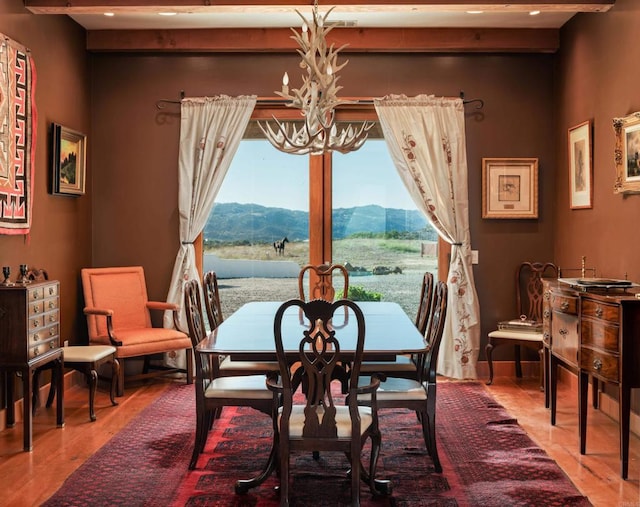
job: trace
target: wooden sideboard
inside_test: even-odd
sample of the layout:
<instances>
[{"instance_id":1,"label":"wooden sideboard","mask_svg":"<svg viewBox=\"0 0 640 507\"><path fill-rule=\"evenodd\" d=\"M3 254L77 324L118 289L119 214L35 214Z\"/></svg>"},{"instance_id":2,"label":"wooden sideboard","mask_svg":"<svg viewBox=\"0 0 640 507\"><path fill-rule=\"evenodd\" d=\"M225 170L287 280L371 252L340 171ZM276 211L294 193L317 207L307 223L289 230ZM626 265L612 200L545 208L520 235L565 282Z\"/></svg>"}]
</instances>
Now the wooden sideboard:
<instances>
[{"instance_id":1,"label":"wooden sideboard","mask_svg":"<svg viewBox=\"0 0 640 507\"><path fill-rule=\"evenodd\" d=\"M593 379L592 404L597 409L599 382L610 384L618 389L621 477L626 480L628 473L630 414L630 393L632 388L640 387L640 342L640 299L635 295L640 293L638 288L618 289L592 289L583 291L554 280L545 282L545 297L544 328L548 335L549 358L545 365L549 370L544 377L549 379L551 424L555 424L557 373L558 366L562 366L578 374L578 382L580 450L581 454L586 454L586 444L589 376Z\"/></svg>"},{"instance_id":2,"label":"wooden sideboard","mask_svg":"<svg viewBox=\"0 0 640 507\"><path fill-rule=\"evenodd\" d=\"M63 358L60 346L59 284L56 280L9 286L0 286L0 371L3 375L6 388L4 399L7 403L7 427L13 427L15 423L14 394L15 390L14 381L15 373L22 377L23 404L24 450L29 452L32 448L32 407L33 373L35 369L51 363L54 367L52 375L57 375L56 387L57 391L57 424L60 428L64 425L63 402Z\"/></svg>"}]
</instances>

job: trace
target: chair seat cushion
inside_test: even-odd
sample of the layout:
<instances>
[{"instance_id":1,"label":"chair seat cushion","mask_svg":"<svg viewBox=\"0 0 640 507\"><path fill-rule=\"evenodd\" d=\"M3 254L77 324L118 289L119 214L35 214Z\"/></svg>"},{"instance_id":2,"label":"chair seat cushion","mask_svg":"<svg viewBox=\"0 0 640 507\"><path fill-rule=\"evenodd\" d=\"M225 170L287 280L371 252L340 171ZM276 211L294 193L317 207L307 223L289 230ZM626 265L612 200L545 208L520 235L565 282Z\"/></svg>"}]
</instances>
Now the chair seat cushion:
<instances>
[{"instance_id":1,"label":"chair seat cushion","mask_svg":"<svg viewBox=\"0 0 640 507\"><path fill-rule=\"evenodd\" d=\"M64 361L70 363L77 363L84 362L88 363L98 361L116 353L116 348L109 345L90 345L86 346L72 346L62 347Z\"/></svg>"},{"instance_id":2,"label":"chair seat cushion","mask_svg":"<svg viewBox=\"0 0 640 507\"><path fill-rule=\"evenodd\" d=\"M360 371L364 373L377 372L377 371L384 372L389 371L416 372L416 365L409 356L400 355L396 357L396 361L370 361L362 362Z\"/></svg>"},{"instance_id":3,"label":"chair seat cushion","mask_svg":"<svg viewBox=\"0 0 640 507\"><path fill-rule=\"evenodd\" d=\"M524 341L539 342L543 341L543 333L527 332L521 332L509 330L497 330L489 333L488 338L508 339Z\"/></svg>"},{"instance_id":4,"label":"chair seat cushion","mask_svg":"<svg viewBox=\"0 0 640 507\"><path fill-rule=\"evenodd\" d=\"M237 371L260 372L279 371L279 366L278 362L262 361L232 361L229 357L225 357L221 362L219 366L221 372L223 373L230 370Z\"/></svg>"},{"instance_id":5,"label":"chair seat cushion","mask_svg":"<svg viewBox=\"0 0 640 507\"><path fill-rule=\"evenodd\" d=\"M424 400L428 397L424 385L414 380L394 377L389 377L385 382L381 382L376 394L377 401L406 400ZM371 378L367 376L361 376L358 382L360 386L366 386L371 382ZM357 396L359 400L370 400L371 396L367 394Z\"/></svg>"},{"instance_id":6,"label":"chair seat cushion","mask_svg":"<svg viewBox=\"0 0 640 507\"><path fill-rule=\"evenodd\" d=\"M273 399L273 394L266 388L266 379L264 375L247 375L245 376L236 376L218 377L211 382L203 394L207 398L221 398L244 399Z\"/></svg>"},{"instance_id":7,"label":"chair seat cushion","mask_svg":"<svg viewBox=\"0 0 640 507\"><path fill-rule=\"evenodd\" d=\"M292 411L289 421L289 430L290 438L302 438L302 434L305 420L304 410L306 405L294 405ZM336 406L336 422L338 434L338 438L350 438L351 434L351 418L348 406ZM364 406L359 406L358 410L360 414L361 422L361 434L367 431L373 420L371 408ZM321 422L324 415L324 410L320 407L317 408ZM282 406L279 410L278 425L280 425Z\"/></svg>"},{"instance_id":8,"label":"chair seat cushion","mask_svg":"<svg viewBox=\"0 0 640 507\"><path fill-rule=\"evenodd\" d=\"M122 345L117 348L117 357L122 358L131 357L190 348L192 347L191 339L184 333L175 329L163 328L137 328L133 329L121 329L114 333L116 339L122 342ZM109 337L105 335L92 339L91 344L101 344L106 345L110 344Z\"/></svg>"}]
</instances>

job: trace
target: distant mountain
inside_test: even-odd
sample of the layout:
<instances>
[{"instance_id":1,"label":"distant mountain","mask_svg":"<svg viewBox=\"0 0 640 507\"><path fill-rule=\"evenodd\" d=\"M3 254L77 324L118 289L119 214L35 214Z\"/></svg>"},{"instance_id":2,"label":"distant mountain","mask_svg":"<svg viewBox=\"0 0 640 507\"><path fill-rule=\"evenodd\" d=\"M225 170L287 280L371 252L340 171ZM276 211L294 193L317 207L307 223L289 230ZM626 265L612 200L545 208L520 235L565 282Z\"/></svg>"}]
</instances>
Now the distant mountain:
<instances>
[{"instance_id":1,"label":"distant mountain","mask_svg":"<svg viewBox=\"0 0 640 507\"><path fill-rule=\"evenodd\" d=\"M307 212L271 207L266 207L255 204L221 203L215 205L204 229L204 239L211 241L233 242L248 241L252 243L265 242L272 242L286 236L291 241L303 241L309 238L309 220ZM351 208L338 208L333 211L333 238L340 239L359 233L379 233L395 231L402 233L409 232L422 232L421 238L435 240L437 235L420 212L386 208L376 205L368 205Z\"/></svg>"}]
</instances>

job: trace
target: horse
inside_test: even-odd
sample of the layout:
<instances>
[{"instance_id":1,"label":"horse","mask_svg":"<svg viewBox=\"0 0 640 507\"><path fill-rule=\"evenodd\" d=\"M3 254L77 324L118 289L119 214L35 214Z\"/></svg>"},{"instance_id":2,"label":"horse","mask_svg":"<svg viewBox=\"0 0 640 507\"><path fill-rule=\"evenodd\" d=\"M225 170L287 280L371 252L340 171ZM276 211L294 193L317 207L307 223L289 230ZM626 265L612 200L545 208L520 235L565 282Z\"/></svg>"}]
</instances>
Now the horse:
<instances>
[{"instance_id":1,"label":"horse","mask_svg":"<svg viewBox=\"0 0 640 507\"><path fill-rule=\"evenodd\" d=\"M288 238L284 237L282 240L276 241L273 244L274 249L277 255L284 255L285 243L289 242Z\"/></svg>"}]
</instances>

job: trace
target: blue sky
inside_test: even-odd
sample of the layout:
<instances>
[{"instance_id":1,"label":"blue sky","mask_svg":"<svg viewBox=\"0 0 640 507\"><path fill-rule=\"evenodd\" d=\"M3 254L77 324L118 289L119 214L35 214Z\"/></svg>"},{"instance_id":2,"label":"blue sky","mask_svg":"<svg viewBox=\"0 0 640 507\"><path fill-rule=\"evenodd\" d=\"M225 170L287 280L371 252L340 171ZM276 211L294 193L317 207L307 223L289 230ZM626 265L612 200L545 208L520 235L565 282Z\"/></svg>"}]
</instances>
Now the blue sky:
<instances>
[{"instance_id":1,"label":"blue sky","mask_svg":"<svg viewBox=\"0 0 640 507\"><path fill-rule=\"evenodd\" d=\"M285 208L299 210L308 210L308 157L285 154L277 150L265 140L246 140L241 143L215 202L257 203L264 206ZM333 208L339 208L376 204L389 208L416 209L393 166L384 141L370 139L357 151L346 155L334 154L334 195Z\"/></svg>"}]
</instances>

